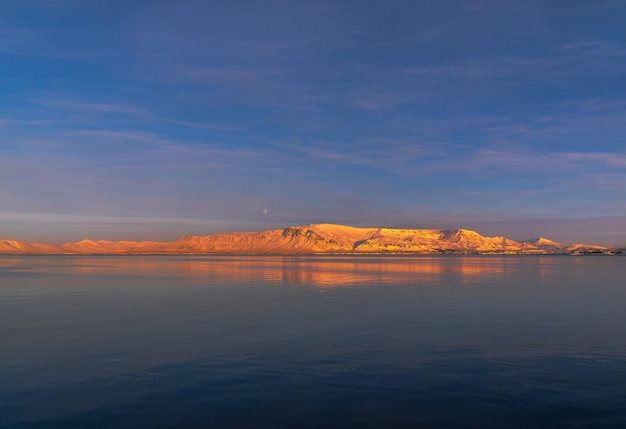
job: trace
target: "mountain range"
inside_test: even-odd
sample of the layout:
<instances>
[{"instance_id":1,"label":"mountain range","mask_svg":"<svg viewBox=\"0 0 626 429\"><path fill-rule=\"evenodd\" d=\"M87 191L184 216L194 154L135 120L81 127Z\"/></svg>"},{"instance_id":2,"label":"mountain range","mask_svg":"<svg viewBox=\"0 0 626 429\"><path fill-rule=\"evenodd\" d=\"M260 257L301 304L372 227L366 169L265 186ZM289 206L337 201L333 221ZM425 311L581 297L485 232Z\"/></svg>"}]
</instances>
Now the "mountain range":
<instances>
[{"instance_id":1,"label":"mountain range","mask_svg":"<svg viewBox=\"0 0 626 429\"><path fill-rule=\"evenodd\" d=\"M313 224L306 226L296 226L259 232L241 232L221 233L203 236L187 236L171 242L85 240L57 245L42 244L10 240L0 241L0 254L209 254L231 253L246 254L287 254L350 253L360 254L375 253L401 253L424 254L458 253L501 254L559 254L614 253L614 249L596 245L559 243L545 238L519 242L500 236L488 237L471 230L463 229L448 230L424 229L364 228L332 224Z\"/></svg>"}]
</instances>

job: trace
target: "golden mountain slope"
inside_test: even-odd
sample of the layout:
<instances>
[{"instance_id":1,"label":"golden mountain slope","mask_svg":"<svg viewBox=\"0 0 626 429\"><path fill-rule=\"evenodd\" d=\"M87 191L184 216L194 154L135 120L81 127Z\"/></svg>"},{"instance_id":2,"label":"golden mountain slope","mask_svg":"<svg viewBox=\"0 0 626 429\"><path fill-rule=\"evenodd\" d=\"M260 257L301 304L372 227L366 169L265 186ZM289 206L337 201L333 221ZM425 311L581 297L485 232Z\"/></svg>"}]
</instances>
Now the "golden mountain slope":
<instances>
[{"instance_id":1,"label":"golden mountain slope","mask_svg":"<svg viewBox=\"0 0 626 429\"><path fill-rule=\"evenodd\" d=\"M59 246L13 241L0 241L0 254L199 254L222 253L283 253L287 254L308 253L412 253L421 254L444 253L482 253L545 254L607 252L607 248L585 244L567 245L542 238L527 242L518 242L502 237L486 237L474 231L463 229L449 230L371 228L359 228L350 226L329 224L314 224L306 226L296 226L260 232L243 232L223 233L204 236L186 236L172 242L98 241L84 240Z\"/></svg>"}]
</instances>

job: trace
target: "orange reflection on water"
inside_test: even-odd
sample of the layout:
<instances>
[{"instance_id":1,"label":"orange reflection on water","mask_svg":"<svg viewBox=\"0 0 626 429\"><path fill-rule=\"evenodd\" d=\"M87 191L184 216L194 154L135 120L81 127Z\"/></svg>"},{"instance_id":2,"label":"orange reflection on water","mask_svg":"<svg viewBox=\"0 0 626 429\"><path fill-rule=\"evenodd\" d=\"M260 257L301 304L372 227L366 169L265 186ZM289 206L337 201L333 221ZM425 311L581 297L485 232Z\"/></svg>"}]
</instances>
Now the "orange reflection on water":
<instances>
[{"instance_id":1,"label":"orange reflection on water","mask_svg":"<svg viewBox=\"0 0 626 429\"><path fill-rule=\"evenodd\" d=\"M355 287L370 285L389 285L399 283L428 284L441 281L442 277L447 276L456 283L464 283L480 276L503 276L506 267L500 259L490 258L456 257L398 257L390 256L382 257L360 256L213 256L199 257L168 258L160 264L158 259L150 263L158 263L158 270L166 269L191 278L194 283L215 282L266 282L285 285L299 285L322 288Z\"/></svg>"},{"instance_id":2,"label":"orange reflection on water","mask_svg":"<svg viewBox=\"0 0 626 429\"><path fill-rule=\"evenodd\" d=\"M475 256L344 256L246 256L236 255L186 256L95 256L36 258L40 262L44 259L46 263L29 263L29 258L20 257L5 259L2 264L13 265L14 269L44 272L60 272L105 275L126 275L169 278L184 278L183 284L231 283L235 282L252 283L260 281L285 285L303 285L311 287L328 288L405 283L424 285L448 279L454 284L475 282L482 277L500 277L509 272L527 268L533 271L542 269L538 258L525 264L515 257Z\"/></svg>"}]
</instances>

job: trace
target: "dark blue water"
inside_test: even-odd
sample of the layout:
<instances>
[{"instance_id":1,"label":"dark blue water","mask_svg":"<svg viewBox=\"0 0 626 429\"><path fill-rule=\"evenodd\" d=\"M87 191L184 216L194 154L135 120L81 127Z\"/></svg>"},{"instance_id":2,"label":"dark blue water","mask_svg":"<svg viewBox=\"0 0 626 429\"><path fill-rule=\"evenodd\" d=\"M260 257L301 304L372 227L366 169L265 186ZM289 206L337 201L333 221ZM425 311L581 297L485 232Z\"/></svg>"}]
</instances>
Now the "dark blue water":
<instances>
[{"instance_id":1,"label":"dark blue water","mask_svg":"<svg viewBox=\"0 0 626 429\"><path fill-rule=\"evenodd\" d=\"M128 257L0 257L0 428L294 428L626 428L626 257L550 257L528 256L416 257L242 256Z\"/></svg>"}]
</instances>

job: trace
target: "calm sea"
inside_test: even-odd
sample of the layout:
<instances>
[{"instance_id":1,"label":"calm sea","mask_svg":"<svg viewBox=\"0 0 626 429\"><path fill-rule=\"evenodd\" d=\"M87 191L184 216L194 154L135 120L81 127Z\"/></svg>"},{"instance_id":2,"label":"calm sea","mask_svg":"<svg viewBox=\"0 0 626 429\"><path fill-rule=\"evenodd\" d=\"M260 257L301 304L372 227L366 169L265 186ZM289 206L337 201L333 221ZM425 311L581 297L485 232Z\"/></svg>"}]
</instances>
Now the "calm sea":
<instances>
[{"instance_id":1,"label":"calm sea","mask_svg":"<svg viewBox=\"0 0 626 429\"><path fill-rule=\"evenodd\" d=\"M626 427L626 257L616 256L444 256L252 256L0 257L0 428L622 428Z\"/></svg>"}]
</instances>

